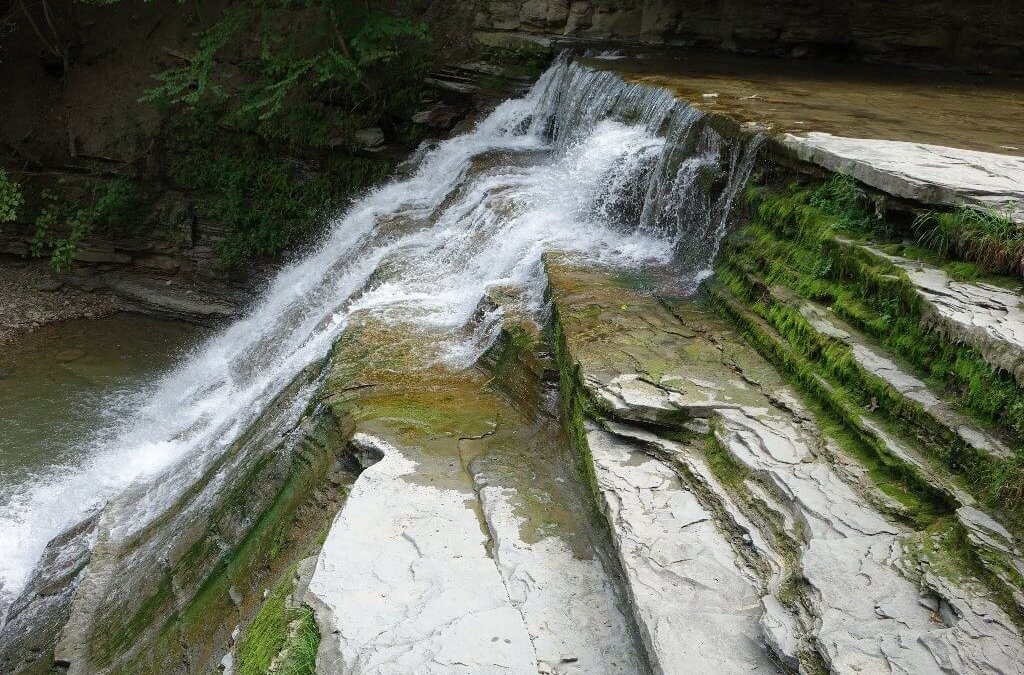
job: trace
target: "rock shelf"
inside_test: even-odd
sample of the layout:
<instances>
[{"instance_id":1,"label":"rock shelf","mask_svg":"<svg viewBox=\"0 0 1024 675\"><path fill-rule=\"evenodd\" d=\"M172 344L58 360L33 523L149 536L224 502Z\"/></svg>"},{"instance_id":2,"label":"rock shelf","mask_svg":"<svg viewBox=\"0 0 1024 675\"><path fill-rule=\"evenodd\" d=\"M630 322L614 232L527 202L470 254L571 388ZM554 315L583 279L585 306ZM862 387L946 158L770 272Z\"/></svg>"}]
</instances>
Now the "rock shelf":
<instances>
[{"instance_id":1,"label":"rock shelf","mask_svg":"<svg viewBox=\"0 0 1024 675\"><path fill-rule=\"evenodd\" d=\"M630 619L622 611L616 583L587 532L585 511L577 504L571 475L558 468L559 441L556 418L528 418L491 386L494 378L480 369L458 370L415 362L412 352L429 355L430 336L408 336L370 322L347 333L336 348L329 385L334 409L354 422L352 444L363 454L382 458L361 474L328 535L307 593L307 602L314 607L323 636L318 661L321 672L366 673L479 673L622 674L644 672L644 658L634 646Z\"/></svg>"},{"instance_id":2,"label":"rock shelf","mask_svg":"<svg viewBox=\"0 0 1024 675\"><path fill-rule=\"evenodd\" d=\"M834 672L976 672L983 667L998 672L1021 672L1024 649L1017 627L1001 608L989 601L978 583L937 574L937 565L908 563L905 549L924 535L874 508L862 483L850 480L851 471L834 465L831 440L780 377L711 312L688 301L661 299L638 290L613 272L578 267L552 256L546 260L563 372L578 379L579 416L645 425L654 435L668 437L694 429L707 431L708 459L716 458L722 479L731 481L728 500L717 512L743 512L784 563L781 584L762 571L762 625L767 628L756 638L778 661L803 669L822 667ZM726 533L737 520L719 518L716 526ZM703 624L695 614L689 620L697 629ZM633 610L641 615L645 609L638 601ZM601 461L589 446L595 466ZM737 556L737 571L746 567Z\"/></svg>"}]
</instances>

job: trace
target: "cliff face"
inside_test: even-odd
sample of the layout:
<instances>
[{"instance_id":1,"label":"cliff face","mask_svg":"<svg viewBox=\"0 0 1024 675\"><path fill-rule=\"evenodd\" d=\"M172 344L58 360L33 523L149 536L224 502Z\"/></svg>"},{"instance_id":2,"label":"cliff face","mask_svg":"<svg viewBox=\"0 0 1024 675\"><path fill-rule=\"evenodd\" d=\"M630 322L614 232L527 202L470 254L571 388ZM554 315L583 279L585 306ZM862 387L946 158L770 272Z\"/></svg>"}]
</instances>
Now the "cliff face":
<instances>
[{"instance_id":1,"label":"cliff face","mask_svg":"<svg viewBox=\"0 0 1024 675\"><path fill-rule=\"evenodd\" d=\"M909 3L863 0L840 3L823 0L769 0L761 2L738 0L482 0L477 18L478 29L650 44L666 44L797 57L819 57L849 60L1020 72L1024 66L1024 13L1014 9L1015 0L931 0Z\"/></svg>"}]
</instances>

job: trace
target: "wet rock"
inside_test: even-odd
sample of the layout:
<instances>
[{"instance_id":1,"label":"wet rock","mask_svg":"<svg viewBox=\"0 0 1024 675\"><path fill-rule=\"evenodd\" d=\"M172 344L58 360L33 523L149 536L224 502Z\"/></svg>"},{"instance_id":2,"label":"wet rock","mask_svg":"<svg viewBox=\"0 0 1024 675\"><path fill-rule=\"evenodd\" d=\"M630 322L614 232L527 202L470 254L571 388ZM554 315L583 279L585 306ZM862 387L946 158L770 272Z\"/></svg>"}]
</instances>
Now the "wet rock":
<instances>
[{"instance_id":1,"label":"wet rock","mask_svg":"<svg viewBox=\"0 0 1024 675\"><path fill-rule=\"evenodd\" d=\"M849 346L854 360L864 371L882 379L900 394L920 405L930 418L971 447L985 453L1004 458L1010 456L1010 450L1003 440L966 417L932 391L928 384L915 376L871 341L837 318L831 312L816 304L791 298L785 298L786 304L795 305L813 328L824 335L840 341Z\"/></svg>"},{"instance_id":2,"label":"wet rock","mask_svg":"<svg viewBox=\"0 0 1024 675\"><path fill-rule=\"evenodd\" d=\"M357 130L354 135L354 140L357 145L366 151L374 152L380 150L383 146L385 138L383 130L376 127Z\"/></svg>"},{"instance_id":3,"label":"wet rock","mask_svg":"<svg viewBox=\"0 0 1024 675\"><path fill-rule=\"evenodd\" d=\"M789 664L811 649L835 672L943 672L940 664L951 664L951 672L977 672L984 653L1008 673L1023 667L1024 643L1006 613L988 602L971 585L947 579L922 591L914 574L902 569L900 540L909 533L874 509L859 482L846 482L857 473L833 465L820 429L776 373L705 310L685 300L656 299L617 282L612 274L574 267L553 256L545 259L558 329L564 340L561 368L579 369L580 383L598 405L598 413L620 420L697 430L698 424L679 425L679 414L704 418L719 449L737 466L734 491L726 496L708 493L719 504L735 500L735 506L720 506L723 515L739 509L761 524L764 538L792 551L797 559L793 573L809 587L783 604L778 586L767 576L771 596L764 601L763 638ZM934 597L953 608L953 597L974 606L993 623L935 625ZM638 393L623 394L620 382L644 382ZM678 516L687 512L678 507L657 509Z\"/></svg>"},{"instance_id":4,"label":"wet rock","mask_svg":"<svg viewBox=\"0 0 1024 675\"><path fill-rule=\"evenodd\" d=\"M708 512L681 483L677 473L660 461L645 455L637 447L595 428L586 433L602 507L610 527L625 575L633 611L656 673L777 672L762 645L758 625L761 613L760 597L753 579L740 573L733 551Z\"/></svg>"}]
</instances>

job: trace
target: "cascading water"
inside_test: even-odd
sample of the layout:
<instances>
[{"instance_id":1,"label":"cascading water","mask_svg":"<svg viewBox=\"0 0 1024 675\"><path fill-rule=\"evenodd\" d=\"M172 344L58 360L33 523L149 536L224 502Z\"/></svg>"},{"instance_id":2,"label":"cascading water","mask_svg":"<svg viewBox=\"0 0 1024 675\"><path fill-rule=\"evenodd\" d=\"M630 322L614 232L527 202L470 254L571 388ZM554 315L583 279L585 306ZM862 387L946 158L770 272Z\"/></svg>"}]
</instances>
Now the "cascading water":
<instances>
[{"instance_id":1,"label":"cascading water","mask_svg":"<svg viewBox=\"0 0 1024 675\"><path fill-rule=\"evenodd\" d=\"M386 321L408 322L451 334L440 357L456 366L470 364L493 337L492 330L470 330L474 313L489 286L519 286L530 309L540 311L543 287L540 259L544 251L559 250L624 265L677 260L683 280L691 285L706 273L721 241L732 202L751 170L758 143L727 143L698 112L678 102L665 91L624 83L617 77L561 59L544 74L525 98L504 102L471 132L444 142L422 154L411 177L389 183L358 201L331 228L316 252L282 270L248 315L196 350L111 432L93 441L81 465L54 468L0 498L0 612L5 615L49 540L131 486L144 495L110 530L122 538L146 525L206 471L299 372L325 355L353 312L365 310ZM297 400L299 410L313 392L310 384Z\"/></svg>"}]
</instances>

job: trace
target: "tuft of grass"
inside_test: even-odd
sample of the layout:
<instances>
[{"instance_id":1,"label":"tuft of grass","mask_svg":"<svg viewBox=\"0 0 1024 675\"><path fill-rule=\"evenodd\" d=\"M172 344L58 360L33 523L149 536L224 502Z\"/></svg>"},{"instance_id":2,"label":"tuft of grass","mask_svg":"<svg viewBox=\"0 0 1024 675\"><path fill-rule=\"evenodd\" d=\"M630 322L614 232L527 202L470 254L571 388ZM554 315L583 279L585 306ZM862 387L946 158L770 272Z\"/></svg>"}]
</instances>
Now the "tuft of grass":
<instances>
[{"instance_id":1,"label":"tuft of grass","mask_svg":"<svg viewBox=\"0 0 1024 675\"><path fill-rule=\"evenodd\" d=\"M1017 226L1007 217L992 210L966 205L960 205L949 211L929 211L920 215L914 220L912 227L920 244L942 256L952 256L967 262L975 263L987 272L1024 275L1024 230Z\"/></svg>"},{"instance_id":2,"label":"tuft of grass","mask_svg":"<svg viewBox=\"0 0 1024 675\"><path fill-rule=\"evenodd\" d=\"M296 610L297 616L294 620L300 621L298 627L288 639L285 647L287 651L285 658L277 672L281 675L314 675L316 671L316 657L321 639L312 610L306 607Z\"/></svg>"},{"instance_id":3,"label":"tuft of grass","mask_svg":"<svg viewBox=\"0 0 1024 675\"><path fill-rule=\"evenodd\" d=\"M242 675L266 675L273 661L281 657L275 672L285 675L314 675L316 656L321 639L312 610L307 607L290 607L286 599L293 590L294 566L268 596L240 640L237 651L237 674Z\"/></svg>"}]
</instances>

